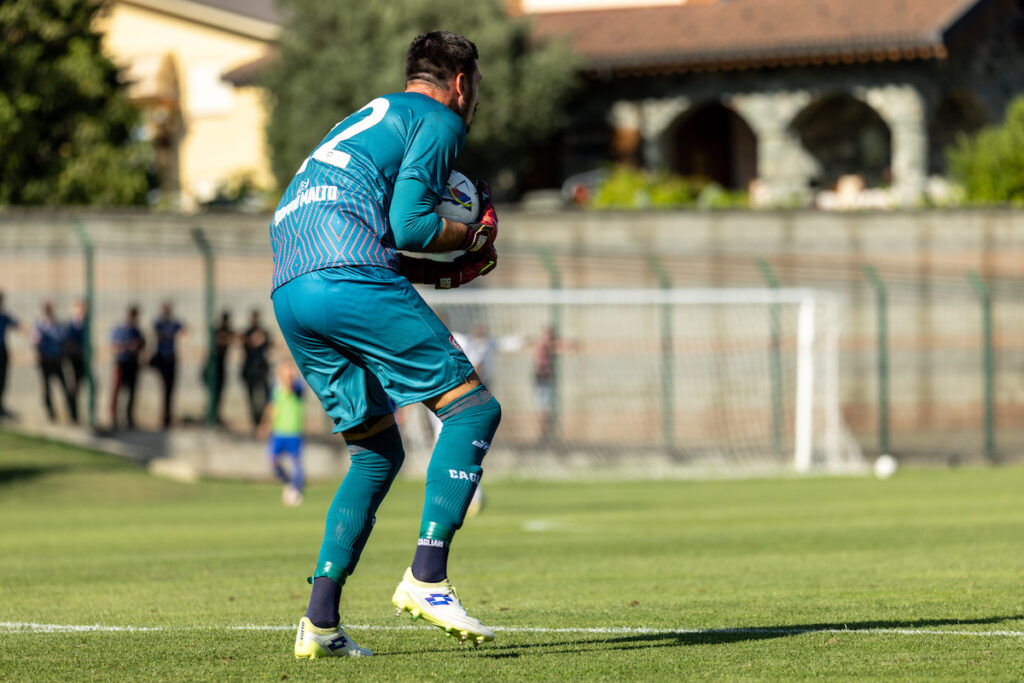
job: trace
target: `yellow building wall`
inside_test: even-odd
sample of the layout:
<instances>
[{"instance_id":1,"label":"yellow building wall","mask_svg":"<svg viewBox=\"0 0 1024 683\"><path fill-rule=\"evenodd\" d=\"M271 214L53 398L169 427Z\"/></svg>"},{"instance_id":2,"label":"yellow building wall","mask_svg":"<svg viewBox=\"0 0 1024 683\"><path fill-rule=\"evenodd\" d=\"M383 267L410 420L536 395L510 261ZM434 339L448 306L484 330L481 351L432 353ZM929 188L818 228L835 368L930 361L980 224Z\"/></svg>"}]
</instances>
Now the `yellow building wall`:
<instances>
[{"instance_id":1,"label":"yellow building wall","mask_svg":"<svg viewBox=\"0 0 1024 683\"><path fill-rule=\"evenodd\" d=\"M222 74L236 67L262 57L270 46L270 42L142 8L115 2L101 20L98 29L104 33L104 50L119 66L127 67L135 60L154 62L170 55L176 72L184 127L179 149L178 165L182 204L185 210L194 209L198 202L209 200L220 186L243 174L250 174L258 187L271 188L273 184L264 130L266 113L260 89L251 87L238 89L219 79Z\"/></svg>"}]
</instances>

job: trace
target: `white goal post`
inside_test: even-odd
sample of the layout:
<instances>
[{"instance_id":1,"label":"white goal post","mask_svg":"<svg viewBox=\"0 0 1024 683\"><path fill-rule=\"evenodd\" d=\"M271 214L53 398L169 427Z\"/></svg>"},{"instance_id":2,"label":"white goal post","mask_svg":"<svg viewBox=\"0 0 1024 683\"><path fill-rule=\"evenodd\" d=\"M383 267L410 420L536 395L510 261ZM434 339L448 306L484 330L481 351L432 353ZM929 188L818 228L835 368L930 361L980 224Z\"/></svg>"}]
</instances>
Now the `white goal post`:
<instances>
[{"instance_id":1,"label":"white goal post","mask_svg":"<svg viewBox=\"0 0 1024 683\"><path fill-rule=\"evenodd\" d=\"M485 467L490 472L582 476L597 474L651 476L702 474L747 475L765 473L862 471L865 461L843 424L840 406L839 375L840 300L834 295L811 289L760 288L738 289L466 289L451 291L422 290L422 294L463 342L476 336L474 354L489 348L482 370L503 408L503 422ZM415 461L424 462L430 447L430 435L415 436L416 419L403 426ZM538 365L544 363L542 341L546 328L554 332L552 382L538 380Z\"/></svg>"}]
</instances>

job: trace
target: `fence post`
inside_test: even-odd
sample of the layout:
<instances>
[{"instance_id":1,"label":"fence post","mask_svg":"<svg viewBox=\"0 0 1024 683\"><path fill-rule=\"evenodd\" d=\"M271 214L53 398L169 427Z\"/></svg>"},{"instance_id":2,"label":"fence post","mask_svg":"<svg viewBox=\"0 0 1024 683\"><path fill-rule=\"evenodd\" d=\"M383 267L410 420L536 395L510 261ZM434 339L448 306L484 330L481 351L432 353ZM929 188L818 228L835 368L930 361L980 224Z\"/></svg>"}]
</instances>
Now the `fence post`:
<instances>
[{"instance_id":1,"label":"fence post","mask_svg":"<svg viewBox=\"0 0 1024 683\"><path fill-rule=\"evenodd\" d=\"M201 227L193 227L191 234L202 256L204 264L204 315L207 332L207 364L204 370L204 375L207 391L207 399L206 422L209 426L217 423L217 407L219 396L214 396L217 391L216 380L213 369L216 331L214 309L215 275L213 250Z\"/></svg>"},{"instance_id":2,"label":"fence post","mask_svg":"<svg viewBox=\"0 0 1024 683\"><path fill-rule=\"evenodd\" d=\"M772 303L769 308L770 314L770 367L773 445L776 453L780 455L783 451L783 398L782 375L780 304ZM779 281L775 275L773 270L766 260L762 258L757 260L757 265L762 277L770 289L777 290L780 286Z\"/></svg>"},{"instance_id":3,"label":"fence post","mask_svg":"<svg viewBox=\"0 0 1024 683\"><path fill-rule=\"evenodd\" d=\"M968 278L982 307L983 375L984 407L984 433L986 458L991 462L995 460L996 455L995 438L994 356L991 291L986 282L974 271L969 271Z\"/></svg>"},{"instance_id":4,"label":"fence post","mask_svg":"<svg viewBox=\"0 0 1024 683\"><path fill-rule=\"evenodd\" d=\"M87 386L88 424L93 431L96 426L96 391L93 365L92 332L92 324L95 299L94 251L93 244L81 220L75 220L74 225L75 233L83 249L85 280L84 284L85 312L83 323L83 373Z\"/></svg>"},{"instance_id":5,"label":"fence post","mask_svg":"<svg viewBox=\"0 0 1024 683\"><path fill-rule=\"evenodd\" d=\"M663 443L667 452L672 453L674 449L674 385L673 362L672 306L667 302L661 305L660 323L661 329L660 339L661 345L661 390ZM671 290L672 286L671 279L659 258L653 251L647 254L649 266L655 274L659 281L659 286L665 291Z\"/></svg>"},{"instance_id":6,"label":"fence post","mask_svg":"<svg viewBox=\"0 0 1024 683\"><path fill-rule=\"evenodd\" d=\"M560 440L561 431L559 377L561 373L559 368L557 343L561 336L561 303L552 303L550 314L550 326L557 346L553 351L555 357L552 366L552 400L549 437L556 442ZM553 290L560 290L562 286L561 276L550 249L546 247L540 247L537 253L549 277L549 287Z\"/></svg>"},{"instance_id":7,"label":"fence post","mask_svg":"<svg viewBox=\"0 0 1024 683\"><path fill-rule=\"evenodd\" d=\"M890 454L890 403L889 380L888 317L887 291L884 283L873 266L869 264L864 264L863 269L875 293L877 324L877 340L878 408L879 412L878 421L878 437L880 454Z\"/></svg>"}]
</instances>

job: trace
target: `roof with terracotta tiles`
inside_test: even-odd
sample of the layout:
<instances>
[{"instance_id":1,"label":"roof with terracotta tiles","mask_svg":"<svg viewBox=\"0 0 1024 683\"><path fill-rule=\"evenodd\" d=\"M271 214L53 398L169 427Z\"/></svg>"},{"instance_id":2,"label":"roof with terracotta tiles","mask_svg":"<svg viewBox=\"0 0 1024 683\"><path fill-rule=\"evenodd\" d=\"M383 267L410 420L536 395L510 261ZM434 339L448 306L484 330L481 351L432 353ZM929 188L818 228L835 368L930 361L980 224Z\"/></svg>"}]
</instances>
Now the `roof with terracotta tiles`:
<instances>
[{"instance_id":1,"label":"roof with terracotta tiles","mask_svg":"<svg viewBox=\"0 0 1024 683\"><path fill-rule=\"evenodd\" d=\"M946 33L989 2L984 0L692 0L686 4L632 8L560 12L534 15L534 32L539 38L566 37L590 69L607 69L623 72L679 71L718 68L943 58L947 55Z\"/></svg>"}]
</instances>

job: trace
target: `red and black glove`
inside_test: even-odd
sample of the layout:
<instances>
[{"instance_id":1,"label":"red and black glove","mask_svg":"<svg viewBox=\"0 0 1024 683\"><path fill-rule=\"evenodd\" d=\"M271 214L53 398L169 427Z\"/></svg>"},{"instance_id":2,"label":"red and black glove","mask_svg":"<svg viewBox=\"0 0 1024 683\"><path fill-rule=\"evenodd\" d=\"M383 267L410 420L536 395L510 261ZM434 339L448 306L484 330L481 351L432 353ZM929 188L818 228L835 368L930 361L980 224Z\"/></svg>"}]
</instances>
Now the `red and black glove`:
<instances>
[{"instance_id":1,"label":"red and black glove","mask_svg":"<svg viewBox=\"0 0 1024 683\"><path fill-rule=\"evenodd\" d=\"M467 224L467 235L458 249L469 252L482 252L488 249L494 242L498 233L498 220L492 201L489 186L483 180L478 180L476 185L481 204L480 221L473 223Z\"/></svg>"},{"instance_id":2,"label":"red and black glove","mask_svg":"<svg viewBox=\"0 0 1024 683\"><path fill-rule=\"evenodd\" d=\"M415 258L400 254L400 272L412 282L433 285L435 289L452 289L466 284L478 277L486 275L496 267L497 259L496 250L491 246L482 253L469 252L449 262Z\"/></svg>"}]
</instances>

